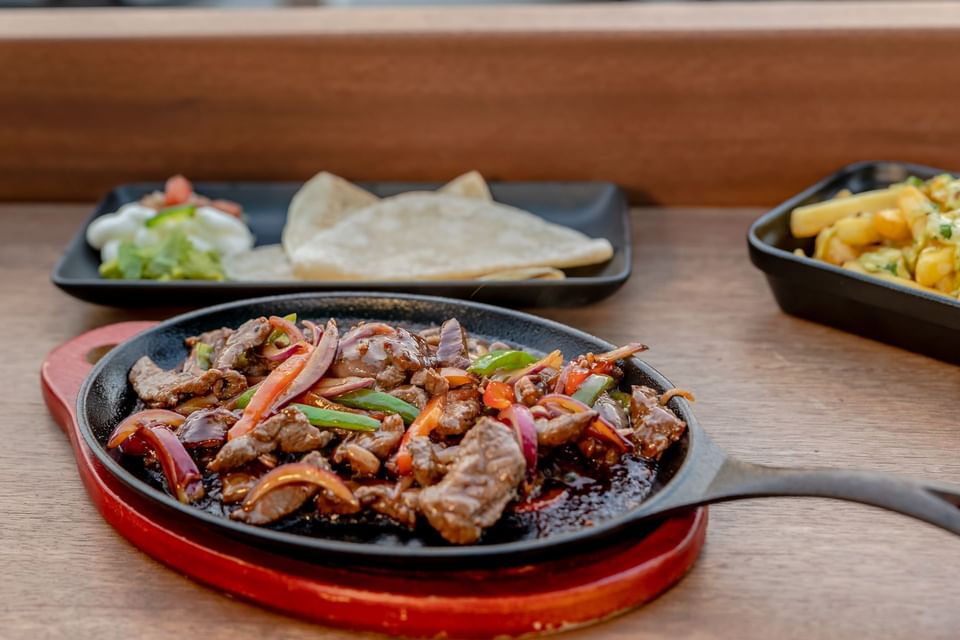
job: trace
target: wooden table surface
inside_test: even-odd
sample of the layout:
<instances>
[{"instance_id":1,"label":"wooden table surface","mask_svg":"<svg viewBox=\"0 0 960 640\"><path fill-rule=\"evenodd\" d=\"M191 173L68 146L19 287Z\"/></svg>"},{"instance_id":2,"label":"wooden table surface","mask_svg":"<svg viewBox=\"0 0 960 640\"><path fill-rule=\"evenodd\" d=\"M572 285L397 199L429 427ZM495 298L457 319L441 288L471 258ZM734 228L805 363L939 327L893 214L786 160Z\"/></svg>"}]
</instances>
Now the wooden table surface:
<instances>
[{"instance_id":1,"label":"wooden table surface","mask_svg":"<svg viewBox=\"0 0 960 640\"><path fill-rule=\"evenodd\" d=\"M873 468L960 483L960 428L956 416L959 368L781 314L760 275L748 262L743 235L756 210L637 209L634 216L635 274L615 298L581 309L539 312L618 343L637 338L653 346L647 359L678 384L696 392L698 417L722 447L747 460L772 464ZM85 330L114 321L166 317L172 310L123 311L92 306L69 298L48 283L49 271L88 209L87 205L0 205L0 325L7 331L1 368L5 398L0 419L0 568L0 637L13 638L335 638L346 634L299 622L222 596L173 573L132 547L105 524L88 500L75 471L71 447L46 412L38 384L38 366L49 348ZM713 506L707 544L698 565L681 584L648 606L591 628L565 634L569 638L955 638L960 628L960 540L934 528L867 507L812 499L774 499Z\"/></svg>"}]
</instances>

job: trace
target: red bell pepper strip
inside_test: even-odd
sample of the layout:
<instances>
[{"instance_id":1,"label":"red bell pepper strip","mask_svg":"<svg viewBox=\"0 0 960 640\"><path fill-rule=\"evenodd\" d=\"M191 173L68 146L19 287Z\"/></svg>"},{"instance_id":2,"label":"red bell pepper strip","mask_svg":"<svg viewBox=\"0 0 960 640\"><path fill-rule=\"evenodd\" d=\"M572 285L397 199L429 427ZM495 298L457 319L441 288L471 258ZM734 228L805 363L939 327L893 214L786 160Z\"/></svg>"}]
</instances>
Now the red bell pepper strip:
<instances>
[{"instance_id":1,"label":"red bell pepper strip","mask_svg":"<svg viewBox=\"0 0 960 640\"><path fill-rule=\"evenodd\" d=\"M404 434L396 458L396 465L399 475L409 475L412 471L412 457L409 451L409 444L413 437L425 437L431 433L438 423L443 411L443 395L431 399L417 417L410 425Z\"/></svg>"},{"instance_id":2,"label":"red bell pepper strip","mask_svg":"<svg viewBox=\"0 0 960 640\"><path fill-rule=\"evenodd\" d=\"M483 401L485 406L493 409L503 410L512 405L515 401L515 392L513 387L505 382L495 381L489 381L485 389L483 396Z\"/></svg>"},{"instance_id":3,"label":"red bell pepper strip","mask_svg":"<svg viewBox=\"0 0 960 640\"><path fill-rule=\"evenodd\" d=\"M193 460L176 435L169 428L162 426L151 426L141 428L139 434L154 452L163 470L170 492L175 494L178 500L184 504L188 504L202 498L204 494L202 476Z\"/></svg>"},{"instance_id":4,"label":"red bell pepper strip","mask_svg":"<svg viewBox=\"0 0 960 640\"><path fill-rule=\"evenodd\" d=\"M257 502L269 493L281 487L293 484L309 484L330 492L339 500L359 509L359 503L349 488L340 477L333 473L303 462L293 462L276 467L263 476L245 497L242 507L245 511L251 510Z\"/></svg>"},{"instance_id":5,"label":"red bell pepper strip","mask_svg":"<svg viewBox=\"0 0 960 640\"><path fill-rule=\"evenodd\" d=\"M308 354L293 355L283 362L268 375L260 384L244 409L242 417L230 430L227 435L228 440L244 435L252 430L262 418L266 416L279 396L286 391L304 368L307 362Z\"/></svg>"},{"instance_id":6,"label":"red bell pepper strip","mask_svg":"<svg viewBox=\"0 0 960 640\"><path fill-rule=\"evenodd\" d=\"M182 425L185 420L184 416L173 411L158 409L149 409L130 415L119 423L108 439L106 447L111 449L119 446L137 433L142 427L152 424L166 425L174 429ZM133 451L125 450L126 454L137 455Z\"/></svg>"}]
</instances>

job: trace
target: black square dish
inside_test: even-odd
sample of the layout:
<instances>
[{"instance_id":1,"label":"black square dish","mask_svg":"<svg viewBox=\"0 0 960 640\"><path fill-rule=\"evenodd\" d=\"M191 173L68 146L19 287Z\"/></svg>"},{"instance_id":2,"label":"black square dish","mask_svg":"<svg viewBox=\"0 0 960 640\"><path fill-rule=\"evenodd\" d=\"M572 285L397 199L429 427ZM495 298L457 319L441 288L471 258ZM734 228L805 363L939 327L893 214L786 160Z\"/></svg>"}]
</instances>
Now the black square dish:
<instances>
[{"instance_id":1,"label":"black square dish","mask_svg":"<svg viewBox=\"0 0 960 640\"><path fill-rule=\"evenodd\" d=\"M109 213L149 192L163 189L161 182L122 185L109 192L69 244L52 274L52 282L69 294L89 302L120 307L151 306L202 306L230 300L274 294L317 291L370 291L405 292L461 298L513 306L574 306L596 301L612 294L627 280L631 272L631 239L628 204L622 191L610 182L494 182L489 185L495 201L529 211L548 221L576 229L592 237L606 238L615 250L608 263L566 270L566 280L498 281L465 281L353 282L305 281L298 282L130 281L102 279L98 275L99 255L85 240L86 227L94 218ZM258 245L278 243L290 200L302 184L291 182L202 182L195 185L197 192L215 199L220 198L241 202ZM359 184L381 198L412 190L436 190L441 184L381 182Z\"/></svg>"},{"instance_id":2,"label":"black square dish","mask_svg":"<svg viewBox=\"0 0 960 640\"><path fill-rule=\"evenodd\" d=\"M795 249L802 248L808 256L812 253L814 238L796 239L791 234L789 224L791 211L796 207L829 199L844 188L855 193L887 187L912 175L926 179L948 171L919 165L891 162L864 162L848 166L781 204L757 220L748 231L749 253L754 265L764 272L779 306L787 313L819 322L950 362L960 364L960 301L878 279L793 253Z\"/></svg>"}]
</instances>

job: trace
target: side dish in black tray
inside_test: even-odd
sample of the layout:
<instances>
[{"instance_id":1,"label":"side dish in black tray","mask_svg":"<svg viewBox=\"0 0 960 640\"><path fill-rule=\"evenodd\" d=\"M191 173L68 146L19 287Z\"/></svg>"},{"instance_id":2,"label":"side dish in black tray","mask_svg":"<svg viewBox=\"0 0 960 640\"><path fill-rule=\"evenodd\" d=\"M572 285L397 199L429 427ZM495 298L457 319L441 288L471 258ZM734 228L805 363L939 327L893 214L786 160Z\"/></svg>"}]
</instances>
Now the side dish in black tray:
<instances>
[{"instance_id":1,"label":"side dish in black tray","mask_svg":"<svg viewBox=\"0 0 960 640\"><path fill-rule=\"evenodd\" d=\"M682 390L659 393L643 384L621 389L620 361L647 348L636 343L602 354L587 353L566 361L559 350L544 355L469 335L455 318L421 331L375 322L357 324L342 333L332 318L323 325L290 317L254 317L238 327L217 329L186 339L190 354L175 370L163 370L147 356L136 362L128 374L141 406L118 424L106 443L131 469L183 502L244 523L311 532L375 531L359 538L371 541L383 536L427 544L492 542L572 531L622 514L638 505L651 492L656 461L686 431L686 424L664 405Z\"/></svg>"},{"instance_id":2,"label":"side dish in black tray","mask_svg":"<svg viewBox=\"0 0 960 640\"><path fill-rule=\"evenodd\" d=\"M752 225L747 238L752 262L765 273L778 303L784 311L951 362L960 362L960 350L953 348L960 334L960 208L960 181L946 171L925 166L892 162L865 162L846 167L768 212Z\"/></svg>"}]
</instances>

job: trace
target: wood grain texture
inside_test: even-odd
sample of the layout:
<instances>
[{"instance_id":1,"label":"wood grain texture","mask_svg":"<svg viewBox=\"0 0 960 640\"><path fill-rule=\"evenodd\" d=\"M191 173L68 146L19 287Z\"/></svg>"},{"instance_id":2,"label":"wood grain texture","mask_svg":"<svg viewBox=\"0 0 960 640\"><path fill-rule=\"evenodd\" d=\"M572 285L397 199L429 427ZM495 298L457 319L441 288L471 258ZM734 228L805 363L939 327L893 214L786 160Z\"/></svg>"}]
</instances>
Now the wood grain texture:
<instances>
[{"instance_id":1,"label":"wood grain texture","mask_svg":"<svg viewBox=\"0 0 960 640\"><path fill-rule=\"evenodd\" d=\"M0 199L92 199L118 182L162 178L179 171L198 179L299 179L325 168L355 179L443 180L473 167L496 179L604 179L625 185L634 201L670 204L772 204L846 163L866 159L899 159L957 168L950 141L960 134L952 106L960 102L960 84L945 80L944 65L960 56L960 3L808 3L755 5L527 7L218 12L165 10L4 13L0 36Z\"/></svg>"},{"instance_id":2,"label":"wood grain texture","mask_svg":"<svg viewBox=\"0 0 960 640\"><path fill-rule=\"evenodd\" d=\"M635 273L617 296L591 307L537 312L619 343L638 338L653 346L647 359L677 383L697 393L697 416L719 444L735 455L757 463L872 468L960 483L960 430L952 408L960 383L960 368L783 315L777 309L762 278L747 262L744 235L757 210L637 209L634 215ZM124 311L91 306L72 300L48 284L49 270L90 206L9 205L0 207L0 324L16 337L6 339L0 369L6 395L0 420L0 513L4 513L0 534L0 635L4 638L139 638L202 637L210 640L264 637L310 640L345 637L341 632L295 621L218 595L162 567L126 543L100 518L82 488L68 443L43 407L36 370L49 349L77 333L112 321L166 318L173 310ZM708 540L701 561L680 585L650 605L596 627L567 634L567 638L828 639L859 637L899 639L953 639L959 626L960 540L932 527L865 507L812 499L773 499L712 506Z\"/></svg>"}]
</instances>

